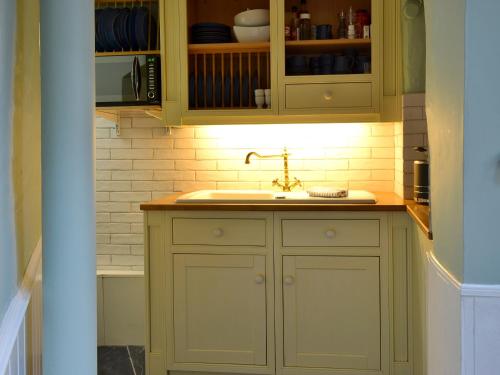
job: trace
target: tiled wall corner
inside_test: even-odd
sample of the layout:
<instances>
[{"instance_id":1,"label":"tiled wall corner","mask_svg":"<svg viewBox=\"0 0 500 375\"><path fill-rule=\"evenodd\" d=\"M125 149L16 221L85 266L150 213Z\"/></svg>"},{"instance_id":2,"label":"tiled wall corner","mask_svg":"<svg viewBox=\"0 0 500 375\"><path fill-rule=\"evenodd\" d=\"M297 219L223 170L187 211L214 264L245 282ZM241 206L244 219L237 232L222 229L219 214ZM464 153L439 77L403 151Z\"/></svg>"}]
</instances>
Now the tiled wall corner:
<instances>
[{"instance_id":1,"label":"tiled wall corner","mask_svg":"<svg viewBox=\"0 0 500 375\"><path fill-rule=\"evenodd\" d=\"M140 202L160 197L173 192L203 189L272 189L271 182L274 178L282 176L282 160L253 160L249 166L244 164L245 155L250 151L265 153L280 153L283 146L287 146L292 155L289 163L291 176L302 180L306 189L314 185L330 184L352 189L393 192L395 184L395 125L391 123L362 124L252 125L197 126L174 129L168 134L158 120L137 117L120 119L121 131L117 137L112 123L100 118L96 122L97 159L96 163L98 268L102 270L143 270L143 217L139 207Z\"/></svg>"},{"instance_id":2,"label":"tiled wall corner","mask_svg":"<svg viewBox=\"0 0 500 375\"><path fill-rule=\"evenodd\" d=\"M403 117L402 122L394 124L395 152L395 185L394 190L398 195L402 196L406 199L413 199L413 162L422 158L421 154L412 149L416 146L421 146L428 147L427 128L427 124L425 110L425 93L414 93L403 95Z\"/></svg>"}]
</instances>

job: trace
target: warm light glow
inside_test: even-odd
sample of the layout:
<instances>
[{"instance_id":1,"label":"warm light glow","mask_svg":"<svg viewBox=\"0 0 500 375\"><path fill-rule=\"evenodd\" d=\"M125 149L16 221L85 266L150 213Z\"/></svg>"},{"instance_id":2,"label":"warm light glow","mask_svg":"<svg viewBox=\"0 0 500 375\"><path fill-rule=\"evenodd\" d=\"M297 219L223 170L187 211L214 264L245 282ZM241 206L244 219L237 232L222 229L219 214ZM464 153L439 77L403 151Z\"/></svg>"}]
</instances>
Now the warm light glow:
<instances>
[{"instance_id":1,"label":"warm light glow","mask_svg":"<svg viewBox=\"0 0 500 375\"><path fill-rule=\"evenodd\" d=\"M287 124L286 126L277 124L261 125L207 126L203 132L205 137L217 138L217 147L227 149L280 149L287 147L292 150L296 149L314 153L325 148L348 147L361 147L371 135L371 124L365 123L338 123L334 124Z\"/></svg>"}]
</instances>

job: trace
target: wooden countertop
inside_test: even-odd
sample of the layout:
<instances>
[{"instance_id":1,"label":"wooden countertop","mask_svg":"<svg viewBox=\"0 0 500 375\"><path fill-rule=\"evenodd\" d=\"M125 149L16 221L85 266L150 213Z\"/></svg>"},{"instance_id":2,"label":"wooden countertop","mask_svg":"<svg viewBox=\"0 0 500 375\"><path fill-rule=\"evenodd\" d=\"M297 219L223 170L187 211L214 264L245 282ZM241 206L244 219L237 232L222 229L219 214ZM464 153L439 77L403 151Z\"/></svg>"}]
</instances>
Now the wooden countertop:
<instances>
[{"instance_id":1,"label":"wooden countertop","mask_svg":"<svg viewBox=\"0 0 500 375\"><path fill-rule=\"evenodd\" d=\"M191 210L204 211L208 210L219 211L406 211L406 203L402 198L393 193L375 193L378 202L374 204L323 204L319 203L309 204L275 204L271 203L267 204L223 203L176 203L177 197L186 193L174 193L163 198L144 203L140 205L141 210L149 211L150 210Z\"/></svg>"},{"instance_id":2,"label":"wooden countertop","mask_svg":"<svg viewBox=\"0 0 500 375\"><path fill-rule=\"evenodd\" d=\"M427 236L431 241L433 238L432 233L430 229L430 207L426 205L417 204L414 200L406 200L407 212Z\"/></svg>"},{"instance_id":3,"label":"wooden countertop","mask_svg":"<svg viewBox=\"0 0 500 375\"><path fill-rule=\"evenodd\" d=\"M228 204L218 203L176 203L177 197L185 193L173 193L163 198L144 203L140 205L141 210L149 211L162 210L177 210L218 211L407 211L410 216L424 232L430 240L432 237L432 233L430 229L430 211L428 206L419 205L411 200L405 200L393 193L375 193L377 200L377 204L271 204L256 204L232 203Z\"/></svg>"}]
</instances>

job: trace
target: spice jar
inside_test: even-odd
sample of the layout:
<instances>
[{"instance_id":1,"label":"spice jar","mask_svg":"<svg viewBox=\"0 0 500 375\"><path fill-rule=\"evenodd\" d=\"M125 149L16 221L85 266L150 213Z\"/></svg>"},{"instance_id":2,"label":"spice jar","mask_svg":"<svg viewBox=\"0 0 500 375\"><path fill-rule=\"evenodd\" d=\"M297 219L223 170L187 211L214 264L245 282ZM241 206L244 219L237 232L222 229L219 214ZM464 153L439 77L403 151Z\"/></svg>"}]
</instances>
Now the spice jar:
<instances>
[{"instance_id":1,"label":"spice jar","mask_svg":"<svg viewBox=\"0 0 500 375\"><path fill-rule=\"evenodd\" d=\"M299 25L300 33L300 40L307 40L311 39L311 17L310 13L301 13L300 16L300 27Z\"/></svg>"}]
</instances>

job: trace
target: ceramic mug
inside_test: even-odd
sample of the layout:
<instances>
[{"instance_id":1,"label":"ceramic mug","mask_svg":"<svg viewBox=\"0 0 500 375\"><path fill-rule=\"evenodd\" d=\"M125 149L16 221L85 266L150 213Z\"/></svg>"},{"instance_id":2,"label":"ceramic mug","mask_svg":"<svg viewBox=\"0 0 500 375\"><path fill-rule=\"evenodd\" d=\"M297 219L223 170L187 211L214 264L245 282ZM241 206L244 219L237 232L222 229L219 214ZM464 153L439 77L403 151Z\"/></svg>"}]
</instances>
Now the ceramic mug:
<instances>
[{"instance_id":1,"label":"ceramic mug","mask_svg":"<svg viewBox=\"0 0 500 375\"><path fill-rule=\"evenodd\" d=\"M337 55L335 58L335 64L334 62L333 72L336 74L348 74L352 72L352 70L354 63L354 57L345 55Z\"/></svg>"},{"instance_id":2,"label":"ceramic mug","mask_svg":"<svg viewBox=\"0 0 500 375\"><path fill-rule=\"evenodd\" d=\"M324 25L318 25L316 28L316 38L319 39L331 39L332 37L332 25L326 24L322 24Z\"/></svg>"}]
</instances>

